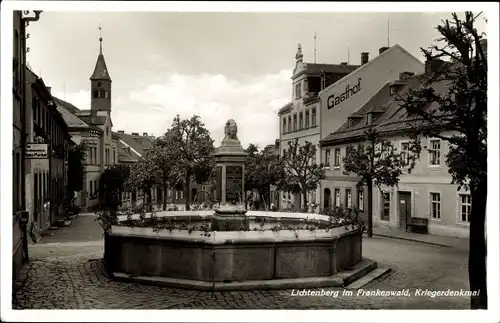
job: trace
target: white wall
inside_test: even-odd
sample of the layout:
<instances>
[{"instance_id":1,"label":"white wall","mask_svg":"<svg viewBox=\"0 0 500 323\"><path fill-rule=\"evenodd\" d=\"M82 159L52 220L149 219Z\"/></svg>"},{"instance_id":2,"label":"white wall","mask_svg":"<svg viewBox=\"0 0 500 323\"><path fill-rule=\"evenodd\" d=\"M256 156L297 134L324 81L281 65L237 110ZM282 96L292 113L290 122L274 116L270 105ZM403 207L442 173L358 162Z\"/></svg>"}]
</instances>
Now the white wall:
<instances>
[{"instance_id":1,"label":"white wall","mask_svg":"<svg viewBox=\"0 0 500 323\"><path fill-rule=\"evenodd\" d=\"M321 138L323 139L331 133L335 131L347 120L348 116L359 109L379 91L384 85L399 78L399 73L407 71L419 74L425 72L424 64L403 49L399 45L395 45L342 79L320 92L321 119L320 117ZM346 92L347 85L351 88L358 85L358 81L360 86L360 90L339 104L332 107L328 108L329 98L336 97L341 95Z\"/></svg>"}]
</instances>

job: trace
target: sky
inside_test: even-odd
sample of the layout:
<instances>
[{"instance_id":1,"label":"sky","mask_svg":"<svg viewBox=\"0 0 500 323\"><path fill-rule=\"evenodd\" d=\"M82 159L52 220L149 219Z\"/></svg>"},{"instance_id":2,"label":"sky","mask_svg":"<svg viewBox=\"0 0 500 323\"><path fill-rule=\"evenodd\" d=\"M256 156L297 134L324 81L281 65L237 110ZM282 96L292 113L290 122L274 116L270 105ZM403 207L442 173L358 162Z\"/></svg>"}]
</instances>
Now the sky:
<instances>
[{"instance_id":1,"label":"sky","mask_svg":"<svg viewBox=\"0 0 500 323\"><path fill-rule=\"evenodd\" d=\"M349 60L353 64L360 64L360 52L369 52L371 58L376 56L380 47L392 45L398 44L423 61L420 47L429 47L439 35L435 29L442 19L451 18L450 13L268 13L86 12L43 11L40 20L28 26L28 62L35 73L42 77L46 85L52 87L52 94L82 109L90 109L90 79L99 51L99 26L102 26L103 52L112 81L112 112L113 130L161 135L169 128L175 115L187 118L195 114L200 115L217 146L224 135L224 123L231 118L238 123L238 136L245 148L250 142L264 147L279 137L277 111L292 99L292 72L298 43L301 43L305 61L312 63L314 59L314 36L316 32L316 62L336 64ZM482 20L478 26L485 28Z\"/></svg>"}]
</instances>

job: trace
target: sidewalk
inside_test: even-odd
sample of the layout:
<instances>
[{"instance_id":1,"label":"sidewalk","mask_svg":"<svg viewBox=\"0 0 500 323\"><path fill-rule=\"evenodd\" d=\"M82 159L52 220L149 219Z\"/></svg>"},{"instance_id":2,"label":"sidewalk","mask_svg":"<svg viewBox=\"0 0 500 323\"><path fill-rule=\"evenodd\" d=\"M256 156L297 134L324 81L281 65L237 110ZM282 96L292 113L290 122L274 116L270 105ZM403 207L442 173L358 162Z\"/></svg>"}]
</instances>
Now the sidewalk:
<instances>
[{"instance_id":1,"label":"sidewalk","mask_svg":"<svg viewBox=\"0 0 500 323\"><path fill-rule=\"evenodd\" d=\"M469 250L469 239L453 237L446 236L442 236L427 234L422 234L406 232L401 230L384 228L378 227L373 227L373 235L376 236L412 241L429 244L446 247L456 248L462 250Z\"/></svg>"}]
</instances>

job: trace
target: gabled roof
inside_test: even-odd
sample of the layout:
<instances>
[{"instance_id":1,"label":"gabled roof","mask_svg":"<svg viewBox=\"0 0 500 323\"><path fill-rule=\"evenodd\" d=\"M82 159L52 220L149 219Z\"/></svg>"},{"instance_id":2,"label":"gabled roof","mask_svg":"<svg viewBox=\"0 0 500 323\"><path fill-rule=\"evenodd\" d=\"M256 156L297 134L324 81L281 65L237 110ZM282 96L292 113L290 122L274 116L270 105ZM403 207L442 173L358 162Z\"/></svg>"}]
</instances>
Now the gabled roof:
<instances>
[{"instance_id":1,"label":"gabled roof","mask_svg":"<svg viewBox=\"0 0 500 323\"><path fill-rule=\"evenodd\" d=\"M153 139L147 136L137 136L125 133L121 133L113 132L114 133L111 133L119 138L119 140L123 141L124 146L128 146L129 147L140 155L142 156L145 152L145 150L150 149L153 145Z\"/></svg>"},{"instance_id":2,"label":"gabled roof","mask_svg":"<svg viewBox=\"0 0 500 323\"><path fill-rule=\"evenodd\" d=\"M76 114L80 112L82 110L80 110L72 104L66 101L60 99L56 97L53 97L54 101L59 105L61 105L67 110L71 112L76 115Z\"/></svg>"},{"instance_id":3,"label":"gabled roof","mask_svg":"<svg viewBox=\"0 0 500 323\"><path fill-rule=\"evenodd\" d=\"M417 88L424 83L427 78L423 75L419 75L411 77L406 81L404 86L399 90L397 95L391 95L389 91L390 82L387 84L378 92L364 105L360 109L353 113L350 117L364 117L349 128L348 120L338 129L320 141L320 145L328 145L338 141L349 140L354 141L363 136L366 130L370 127L374 127L380 132L394 131L407 129L409 119L407 114L400 105L399 98L407 94L412 89ZM371 125L368 125L365 116L371 112L378 112L382 114L376 119L372 121Z\"/></svg>"},{"instance_id":4,"label":"gabled roof","mask_svg":"<svg viewBox=\"0 0 500 323\"><path fill-rule=\"evenodd\" d=\"M75 128L89 128L89 125L82 120L74 114L75 109L79 110L71 104L58 98L54 97L53 98L55 103L58 111L62 116L65 122L68 126L68 127Z\"/></svg>"},{"instance_id":5,"label":"gabled roof","mask_svg":"<svg viewBox=\"0 0 500 323\"><path fill-rule=\"evenodd\" d=\"M406 54L418 61L422 64L422 68L425 64L421 62L417 58L406 50L401 46L398 44L396 44L366 63L360 66L359 66L354 70L350 73L356 73L366 68L372 64L373 64L382 57L397 49L401 50L402 51ZM341 82L347 77L349 77L349 75L347 75L333 83L324 89L319 93L320 95L326 91L327 91Z\"/></svg>"}]
</instances>

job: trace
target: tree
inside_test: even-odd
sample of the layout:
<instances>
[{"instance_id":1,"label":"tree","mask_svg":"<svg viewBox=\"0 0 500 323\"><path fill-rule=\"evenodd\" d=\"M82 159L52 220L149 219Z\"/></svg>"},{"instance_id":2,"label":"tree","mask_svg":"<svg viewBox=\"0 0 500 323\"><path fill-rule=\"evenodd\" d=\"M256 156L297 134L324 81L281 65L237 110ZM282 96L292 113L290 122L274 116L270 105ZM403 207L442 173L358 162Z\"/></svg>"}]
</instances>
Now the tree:
<instances>
[{"instance_id":1,"label":"tree","mask_svg":"<svg viewBox=\"0 0 500 323\"><path fill-rule=\"evenodd\" d=\"M146 170L151 171L151 175L153 175L161 185L163 193L162 196L162 207L165 212L167 204L167 193L168 189L179 182L181 173L179 171L178 166L175 162L175 158L173 151L172 142L168 141L164 141L160 136L155 142L153 146L148 150L144 156L144 159L148 161L151 165L149 167L145 167Z\"/></svg>"},{"instance_id":2,"label":"tree","mask_svg":"<svg viewBox=\"0 0 500 323\"><path fill-rule=\"evenodd\" d=\"M214 151L214 142L210 136L209 132L201 121L200 117L196 115L188 119L181 119L178 114L174 119L171 128L162 136L162 141L171 143L171 152L177 166L182 175L184 182L184 191L186 199L186 210L190 210L190 199L191 181L194 179L201 181L209 179L213 165L213 160L212 155Z\"/></svg>"},{"instance_id":3,"label":"tree","mask_svg":"<svg viewBox=\"0 0 500 323\"><path fill-rule=\"evenodd\" d=\"M358 147L348 147L346 156L343 159L345 175L355 175L359 177L357 188L360 189L367 185L368 196L367 219L367 233L368 237L372 237L373 227L373 186L381 187L384 186L394 187L398 184L403 168L408 165L410 172L415 164L416 154L409 154L404 156L397 151L390 141L383 139L377 131L371 126L365 133L365 141L359 144ZM410 152L417 151L414 146L418 142L414 141L410 147Z\"/></svg>"},{"instance_id":4,"label":"tree","mask_svg":"<svg viewBox=\"0 0 500 323\"><path fill-rule=\"evenodd\" d=\"M118 165L113 165L107 169L102 173L101 178L99 182L101 195L104 206L111 209L117 209L121 202L121 194L125 189L125 185L130 175L130 167L126 165L116 164Z\"/></svg>"},{"instance_id":5,"label":"tree","mask_svg":"<svg viewBox=\"0 0 500 323\"><path fill-rule=\"evenodd\" d=\"M86 155L87 145L83 142L78 145L71 146L68 152L68 191L71 195L71 199L73 196L73 192L78 192L82 190L84 186L84 162Z\"/></svg>"},{"instance_id":6,"label":"tree","mask_svg":"<svg viewBox=\"0 0 500 323\"><path fill-rule=\"evenodd\" d=\"M304 145L300 145L298 139L289 142L289 148L282 158L284 169L284 174L285 178L283 182L280 186L282 190L302 193L304 205L306 208L308 204L307 193L310 191L316 190L320 181L325 178L325 170L323 164L317 164L312 162L315 160L317 147L310 142L306 141Z\"/></svg>"},{"instance_id":7,"label":"tree","mask_svg":"<svg viewBox=\"0 0 500 323\"><path fill-rule=\"evenodd\" d=\"M487 305L485 220L487 196L487 51L480 45L484 34L479 33L474 24L480 14L476 16L471 12L465 12L465 19L460 19L456 13L452 13L452 19L444 21L437 29L441 35L436 44L427 49L420 48L428 60L443 58L449 59L449 63L442 66L421 88L410 91L407 96L401 99L403 107L410 113L415 115L415 120L410 124L414 129L425 136L438 138L449 143L449 150L446 161L454 184L458 184L459 188L469 188L472 201L470 221L469 279L471 291L480 295L471 297L471 309L486 309ZM438 84L444 84L444 90L436 90Z\"/></svg>"},{"instance_id":8,"label":"tree","mask_svg":"<svg viewBox=\"0 0 500 323\"><path fill-rule=\"evenodd\" d=\"M148 158L146 153L141 159L132 166L130 170L130 175L126 183L126 187L128 191L135 192L142 190L145 194L143 202L143 207L149 208L153 206L147 202L151 201L151 188L155 185L156 181L157 170L156 165L154 165L151 158Z\"/></svg>"},{"instance_id":9,"label":"tree","mask_svg":"<svg viewBox=\"0 0 500 323\"><path fill-rule=\"evenodd\" d=\"M258 192L260 197L269 207L270 203L270 185L280 186L285 181L285 172L282 161L280 160L279 156L270 151L263 150L259 152L256 145L250 144L246 151L249 154L245 166L245 186L246 190L250 190Z\"/></svg>"}]
</instances>

